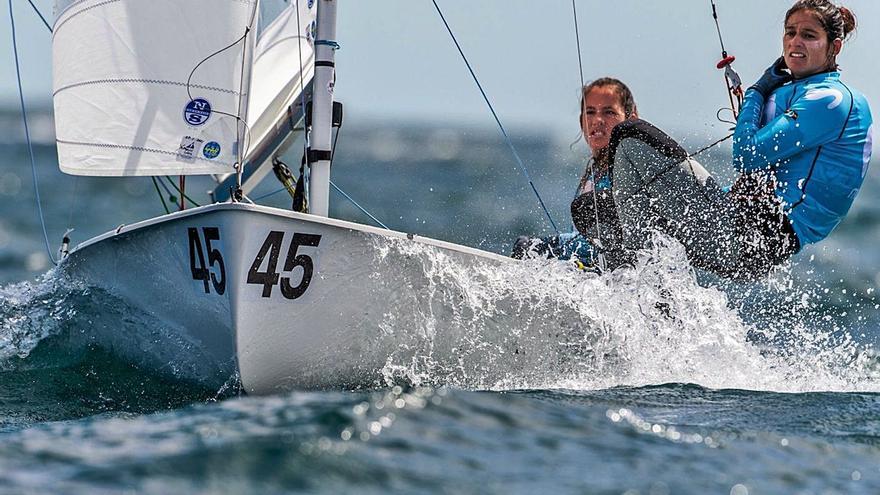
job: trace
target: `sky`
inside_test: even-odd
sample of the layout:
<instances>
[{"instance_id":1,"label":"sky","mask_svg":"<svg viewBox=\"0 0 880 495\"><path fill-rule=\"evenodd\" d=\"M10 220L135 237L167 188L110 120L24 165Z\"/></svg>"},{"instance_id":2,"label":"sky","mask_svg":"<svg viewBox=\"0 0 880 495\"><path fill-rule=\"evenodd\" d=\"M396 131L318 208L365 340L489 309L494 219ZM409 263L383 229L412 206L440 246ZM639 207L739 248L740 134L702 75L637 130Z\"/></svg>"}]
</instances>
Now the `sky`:
<instances>
[{"instance_id":1,"label":"sky","mask_svg":"<svg viewBox=\"0 0 880 495\"><path fill-rule=\"evenodd\" d=\"M337 98L346 104L346 122L419 122L492 128L495 123L430 0L341 0L338 7ZM696 141L722 135L729 126L716 121L716 111L728 103L722 73L714 67L721 53L709 0L576 0L585 80L607 75L623 79L635 93L640 115L668 130L693 136ZM504 125L512 131L576 138L580 79L571 0L437 0ZM716 0L725 47L737 58L735 66L749 86L781 52L782 22L790 0ZM880 104L880 64L876 63L876 47L880 47L880 3L876 0L846 0L861 24L839 59L844 79L863 92L876 107ZM49 33L25 0L13 0L27 105L48 104L51 93L51 50ZM7 8L3 8L5 21L0 21L0 64L7 69L0 77L0 104L18 105ZM35 0L35 4L51 21L52 1Z\"/></svg>"}]
</instances>

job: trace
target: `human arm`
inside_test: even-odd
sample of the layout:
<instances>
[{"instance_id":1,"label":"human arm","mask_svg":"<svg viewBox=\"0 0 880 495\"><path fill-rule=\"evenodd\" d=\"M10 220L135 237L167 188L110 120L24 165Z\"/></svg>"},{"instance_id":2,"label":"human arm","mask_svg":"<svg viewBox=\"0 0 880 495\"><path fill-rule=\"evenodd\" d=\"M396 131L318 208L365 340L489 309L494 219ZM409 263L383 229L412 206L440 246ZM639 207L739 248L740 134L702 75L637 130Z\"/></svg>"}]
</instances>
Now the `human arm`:
<instances>
[{"instance_id":1,"label":"human arm","mask_svg":"<svg viewBox=\"0 0 880 495\"><path fill-rule=\"evenodd\" d=\"M851 106L852 97L840 84L818 83L810 86L795 99L785 113L780 115L760 128L760 122L766 100L759 90L751 89L747 92L736 127L733 146L734 165L742 172L747 172L777 167L782 162L806 150L813 149L837 139L846 120Z\"/></svg>"}]
</instances>

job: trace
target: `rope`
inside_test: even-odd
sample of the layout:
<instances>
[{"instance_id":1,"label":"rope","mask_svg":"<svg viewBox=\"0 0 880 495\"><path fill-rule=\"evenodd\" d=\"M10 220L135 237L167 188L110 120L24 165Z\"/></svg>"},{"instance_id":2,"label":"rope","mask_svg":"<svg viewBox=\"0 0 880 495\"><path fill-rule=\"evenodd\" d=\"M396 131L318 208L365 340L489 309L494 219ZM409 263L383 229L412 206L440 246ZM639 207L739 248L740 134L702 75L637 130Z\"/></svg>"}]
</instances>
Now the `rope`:
<instances>
[{"instance_id":1,"label":"rope","mask_svg":"<svg viewBox=\"0 0 880 495\"><path fill-rule=\"evenodd\" d=\"M734 136L734 133L731 133L726 136L700 149L688 155L691 159L692 158L723 142L730 138Z\"/></svg>"},{"instance_id":2,"label":"rope","mask_svg":"<svg viewBox=\"0 0 880 495\"><path fill-rule=\"evenodd\" d=\"M445 27L456 47L490 111L515 159L537 198L539 203L547 217L556 234L559 235L559 231L537 189L532 180L528 170L521 159L507 133L469 62L440 8L435 0L431 0Z\"/></svg>"},{"instance_id":3,"label":"rope","mask_svg":"<svg viewBox=\"0 0 880 495\"><path fill-rule=\"evenodd\" d=\"M13 49L14 53L18 89L24 127L29 156L31 165L35 195L35 199L48 257L55 266L57 262L53 257L49 242L42 206L36 169L34 152L29 132L27 113L23 93L23 89L21 79L19 58L17 46L15 24L13 10L12 0L8 0Z\"/></svg>"}]
</instances>

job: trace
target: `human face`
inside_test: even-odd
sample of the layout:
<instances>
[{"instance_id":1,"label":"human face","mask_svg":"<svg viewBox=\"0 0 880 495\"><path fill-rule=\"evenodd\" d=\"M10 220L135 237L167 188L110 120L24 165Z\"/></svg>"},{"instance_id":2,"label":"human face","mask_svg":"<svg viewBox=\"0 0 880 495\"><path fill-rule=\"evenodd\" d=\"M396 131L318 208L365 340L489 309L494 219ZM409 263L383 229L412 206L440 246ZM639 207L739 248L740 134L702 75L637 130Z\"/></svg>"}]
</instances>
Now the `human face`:
<instances>
[{"instance_id":1,"label":"human face","mask_svg":"<svg viewBox=\"0 0 880 495\"><path fill-rule=\"evenodd\" d=\"M581 124L583 133L592 151L595 152L608 146L612 129L618 124L626 120L625 112L616 90L613 86L600 86L589 91L585 98Z\"/></svg>"},{"instance_id":2,"label":"human face","mask_svg":"<svg viewBox=\"0 0 880 495\"><path fill-rule=\"evenodd\" d=\"M799 10L790 16L786 22L783 38L783 55L787 66L795 78L800 79L825 71L834 66L834 62L842 43L841 39L836 39L829 43L828 34L821 25L815 14L808 10Z\"/></svg>"}]
</instances>

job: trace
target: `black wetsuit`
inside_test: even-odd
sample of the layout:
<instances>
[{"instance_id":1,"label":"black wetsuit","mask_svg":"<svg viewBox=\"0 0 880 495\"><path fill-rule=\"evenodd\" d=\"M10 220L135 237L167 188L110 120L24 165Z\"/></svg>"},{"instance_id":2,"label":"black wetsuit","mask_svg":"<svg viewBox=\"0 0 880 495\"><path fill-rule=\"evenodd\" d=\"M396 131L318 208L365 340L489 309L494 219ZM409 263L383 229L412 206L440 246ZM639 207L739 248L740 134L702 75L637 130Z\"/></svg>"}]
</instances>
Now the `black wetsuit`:
<instances>
[{"instance_id":1,"label":"black wetsuit","mask_svg":"<svg viewBox=\"0 0 880 495\"><path fill-rule=\"evenodd\" d=\"M621 251L630 252L644 247L653 230L663 232L682 242L692 265L730 278L753 278L761 276L798 250L797 239L773 192L773 183L765 184L755 177L743 175L729 192L721 188L701 165L690 157L686 151L670 137L649 123L641 120L624 121L614 128L608 149L614 186L613 202L619 222Z\"/></svg>"}]
</instances>

